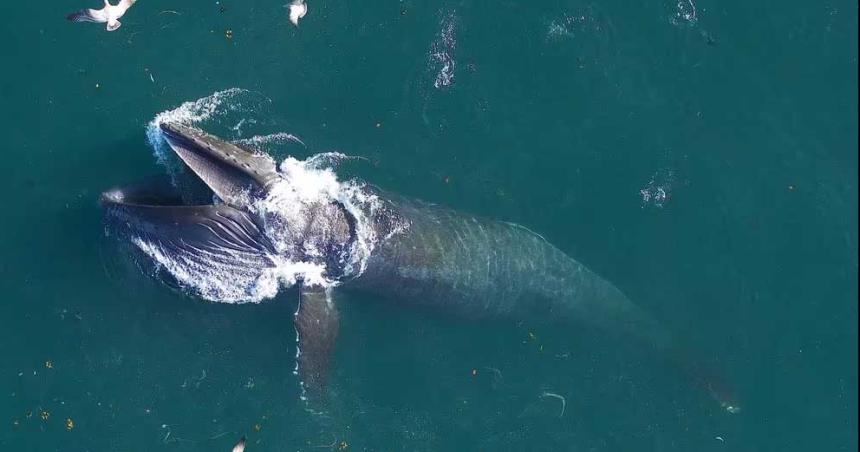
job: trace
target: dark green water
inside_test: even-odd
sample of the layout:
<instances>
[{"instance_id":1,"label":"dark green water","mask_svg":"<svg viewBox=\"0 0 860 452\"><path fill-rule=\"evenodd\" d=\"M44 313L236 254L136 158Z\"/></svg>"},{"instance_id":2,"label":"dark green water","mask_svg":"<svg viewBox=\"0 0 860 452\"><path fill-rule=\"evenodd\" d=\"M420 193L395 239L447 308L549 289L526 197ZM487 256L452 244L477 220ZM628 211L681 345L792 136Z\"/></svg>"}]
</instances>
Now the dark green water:
<instances>
[{"instance_id":1,"label":"dark green water","mask_svg":"<svg viewBox=\"0 0 860 452\"><path fill-rule=\"evenodd\" d=\"M66 23L63 14L99 1L3 2L0 132L4 138L0 243L0 446L13 451L227 451L242 433L250 437L248 451L323 450L343 442L351 450L481 450L852 451L857 449L857 2L697 0L694 18L689 3L672 1L310 1L310 11L297 30L287 22L283 1L223 1L224 11L213 1L140 0L112 34L99 25ZM527 226L614 283L723 368L738 388L745 411L729 416L653 358L618 339L562 328L505 321L479 322L357 298L341 299L343 326L331 378L334 406L326 416L310 415L301 404L294 370L293 290L261 305L215 305L184 296L142 273L105 238L97 196L107 187L165 171L153 158L144 129L157 113L231 87L242 87L269 99L259 133L283 130L299 135L308 147L292 147L298 158L333 149L370 158L374 164L350 165L350 173L393 191ZM441 63L431 56L436 48L454 60L452 84L434 88ZM546 390L566 397L564 415L556 398L541 396Z\"/></svg>"}]
</instances>

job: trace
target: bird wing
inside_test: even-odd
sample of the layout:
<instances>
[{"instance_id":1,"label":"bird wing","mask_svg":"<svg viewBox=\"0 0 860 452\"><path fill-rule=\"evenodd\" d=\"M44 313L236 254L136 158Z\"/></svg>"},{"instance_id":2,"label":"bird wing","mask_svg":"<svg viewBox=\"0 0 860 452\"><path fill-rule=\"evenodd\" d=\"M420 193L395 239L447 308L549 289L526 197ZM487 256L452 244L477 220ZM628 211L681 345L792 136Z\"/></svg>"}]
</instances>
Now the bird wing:
<instances>
[{"instance_id":1,"label":"bird wing","mask_svg":"<svg viewBox=\"0 0 860 452\"><path fill-rule=\"evenodd\" d=\"M245 447L246 443L246 439L244 435L234 447L231 452L244 452Z\"/></svg>"},{"instance_id":2,"label":"bird wing","mask_svg":"<svg viewBox=\"0 0 860 452\"><path fill-rule=\"evenodd\" d=\"M124 11L131 7L137 0L122 0L118 3L117 7L121 8Z\"/></svg>"},{"instance_id":3,"label":"bird wing","mask_svg":"<svg viewBox=\"0 0 860 452\"><path fill-rule=\"evenodd\" d=\"M72 13L67 16L67 20L74 22L91 22L102 23L107 22L107 17L105 9L98 10L90 9L84 9Z\"/></svg>"},{"instance_id":4,"label":"bird wing","mask_svg":"<svg viewBox=\"0 0 860 452\"><path fill-rule=\"evenodd\" d=\"M293 3L289 5L289 19L294 25L298 26L298 20L304 17L307 12L307 5L303 3Z\"/></svg>"}]
</instances>

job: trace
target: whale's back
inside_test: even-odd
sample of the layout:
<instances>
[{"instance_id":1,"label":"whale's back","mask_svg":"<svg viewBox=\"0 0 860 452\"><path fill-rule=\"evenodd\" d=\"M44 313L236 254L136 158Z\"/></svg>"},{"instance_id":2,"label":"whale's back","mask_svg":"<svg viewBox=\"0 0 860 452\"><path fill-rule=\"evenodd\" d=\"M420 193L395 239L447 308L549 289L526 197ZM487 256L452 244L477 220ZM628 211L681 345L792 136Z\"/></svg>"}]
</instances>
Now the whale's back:
<instances>
[{"instance_id":1,"label":"whale's back","mask_svg":"<svg viewBox=\"0 0 860 452\"><path fill-rule=\"evenodd\" d=\"M379 243L369 260L367 269L356 283L356 287L367 287L403 302L445 306L470 316L511 316L541 320L580 320L601 327L616 327L618 322L631 323L623 329L630 329L633 323L646 323L651 330L654 322L637 307L616 287L552 245L539 235L520 225L481 218L423 202L394 197L389 214L398 215L408 226Z\"/></svg>"},{"instance_id":2,"label":"whale's back","mask_svg":"<svg viewBox=\"0 0 860 452\"><path fill-rule=\"evenodd\" d=\"M681 370L693 383L706 389L730 412L737 412L737 405L733 392L720 375L674 340L672 336L659 322L628 299L618 288L553 246L537 234L519 225L479 218L422 202L393 198L383 215L397 215L399 219L381 218L380 224L407 224L398 232L388 231L370 256L365 273L353 282L354 286L402 302L438 306L470 316L500 316L521 319L578 322L608 333L632 339L649 348Z\"/></svg>"}]
</instances>

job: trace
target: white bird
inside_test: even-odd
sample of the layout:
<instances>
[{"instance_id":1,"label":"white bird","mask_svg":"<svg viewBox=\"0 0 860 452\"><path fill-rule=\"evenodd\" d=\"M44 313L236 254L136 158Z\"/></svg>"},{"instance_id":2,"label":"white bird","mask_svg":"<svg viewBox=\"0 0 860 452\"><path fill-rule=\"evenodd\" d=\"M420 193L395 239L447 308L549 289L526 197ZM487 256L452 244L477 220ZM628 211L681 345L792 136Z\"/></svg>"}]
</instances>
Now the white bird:
<instances>
[{"instance_id":1,"label":"white bird","mask_svg":"<svg viewBox=\"0 0 860 452\"><path fill-rule=\"evenodd\" d=\"M89 9L83 9L68 15L67 20L75 22L84 22L107 23L106 31L114 31L120 27L121 23L118 19L123 16L126 12L137 0L120 0L117 5L111 5L108 0L104 0L104 6L101 10Z\"/></svg>"},{"instance_id":2,"label":"white bird","mask_svg":"<svg viewBox=\"0 0 860 452\"><path fill-rule=\"evenodd\" d=\"M244 435L237 444L233 447L232 452L244 452L245 447L246 443L246 439Z\"/></svg>"},{"instance_id":3,"label":"white bird","mask_svg":"<svg viewBox=\"0 0 860 452\"><path fill-rule=\"evenodd\" d=\"M296 26L298 26L298 20L302 18L306 15L308 9L305 0L293 0L289 5L289 20Z\"/></svg>"}]
</instances>

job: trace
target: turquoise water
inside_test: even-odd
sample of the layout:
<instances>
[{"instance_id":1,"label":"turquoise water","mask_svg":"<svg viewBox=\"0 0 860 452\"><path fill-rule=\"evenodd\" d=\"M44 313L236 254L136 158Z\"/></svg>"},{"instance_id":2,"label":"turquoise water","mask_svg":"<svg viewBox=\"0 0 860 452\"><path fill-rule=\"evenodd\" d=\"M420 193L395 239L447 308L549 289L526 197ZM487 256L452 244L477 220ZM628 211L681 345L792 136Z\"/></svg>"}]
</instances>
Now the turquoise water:
<instances>
[{"instance_id":1,"label":"turquoise water","mask_svg":"<svg viewBox=\"0 0 860 452\"><path fill-rule=\"evenodd\" d=\"M651 1L441 2L312 0L298 29L289 24L281 1L140 1L130 10L118 32L106 33L101 25L66 23L63 15L87 4L85 0L3 3L0 132L5 139L1 189L6 193L0 232L0 355L0 445L11 450L114 451L226 451L245 433L249 450L631 450L852 451L857 449L857 2ZM500 320L476 321L354 297L340 299L343 323L331 376L332 406L323 416L309 413L298 399L293 321L296 293L287 289L267 303L240 306L202 302L153 279L106 236L97 196L108 187L167 171L154 156L145 128L158 114L233 87L249 91L218 108L230 112L209 122L233 137L290 132L307 144L281 147L300 159L330 149L368 158L345 166L342 172L397 192L481 215L524 224L605 277L725 370L737 387L745 410L730 416L633 344L581 330Z\"/></svg>"}]
</instances>

